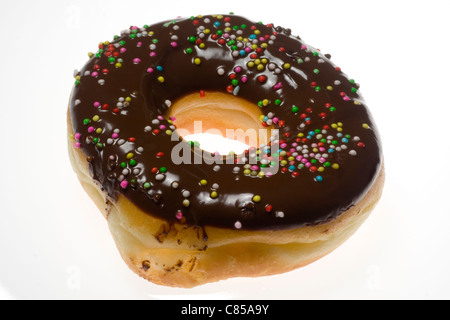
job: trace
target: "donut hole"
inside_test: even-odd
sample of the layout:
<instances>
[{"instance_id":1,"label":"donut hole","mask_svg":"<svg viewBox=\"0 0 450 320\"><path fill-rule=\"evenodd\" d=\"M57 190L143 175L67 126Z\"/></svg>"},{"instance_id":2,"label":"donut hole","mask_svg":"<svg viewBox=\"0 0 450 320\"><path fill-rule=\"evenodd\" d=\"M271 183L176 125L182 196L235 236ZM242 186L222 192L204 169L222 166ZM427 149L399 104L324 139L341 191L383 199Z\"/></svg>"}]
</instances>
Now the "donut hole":
<instances>
[{"instance_id":1,"label":"donut hole","mask_svg":"<svg viewBox=\"0 0 450 320\"><path fill-rule=\"evenodd\" d=\"M258 106L244 99L228 94L220 92L205 92L197 93L191 93L180 98L173 103L169 111L168 116L173 119L179 135L185 140L198 142L201 149L212 153L217 152L223 155L227 154L231 151L237 154L242 154L246 150L252 147L257 148L261 145L269 142L271 134L271 128L263 127L262 122L260 119L261 112Z\"/></svg>"}]
</instances>

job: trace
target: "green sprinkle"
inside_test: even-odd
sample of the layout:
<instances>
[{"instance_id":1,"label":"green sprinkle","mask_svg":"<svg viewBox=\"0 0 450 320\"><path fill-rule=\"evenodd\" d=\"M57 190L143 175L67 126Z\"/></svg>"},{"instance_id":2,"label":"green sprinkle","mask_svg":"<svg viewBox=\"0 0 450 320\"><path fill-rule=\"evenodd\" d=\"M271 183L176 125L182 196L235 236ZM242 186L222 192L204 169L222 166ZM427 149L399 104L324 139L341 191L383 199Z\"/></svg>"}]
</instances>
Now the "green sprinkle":
<instances>
[{"instance_id":1,"label":"green sprinkle","mask_svg":"<svg viewBox=\"0 0 450 320\"><path fill-rule=\"evenodd\" d=\"M293 106L292 108L292 112L295 113L296 113L300 110L299 109L297 106Z\"/></svg>"},{"instance_id":2,"label":"green sprinkle","mask_svg":"<svg viewBox=\"0 0 450 320\"><path fill-rule=\"evenodd\" d=\"M143 185L145 189L150 189L151 188L151 184L149 182L145 182L147 183L143 183L145 184Z\"/></svg>"},{"instance_id":3,"label":"green sprinkle","mask_svg":"<svg viewBox=\"0 0 450 320\"><path fill-rule=\"evenodd\" d=\"M165 167L161 167L160 170L161 173L163 173L167 172L167 168Z\"/></svg>"},{"instance_id":4,"label":"green sprinkle","mask_svg":"<svg viewBox=\"0 0 450 320\"><path fill-rule=\"evenodd\" d=\"M137 164L135 160L133 159L131 159L129 163L130 163L130 166L135 166Z\"/></svg>"},{"instance_id":5,"label":"green sprinkle","mask_svg":"<svg viewBox=\"0 0 450 320\"><path fill-rule=\"evenodd\" d=\"M195 36L191 36L190 35L189 40L191 43L195 43L196 41L196 37Z\"/></svg>"},{"instance_id":6,"label":"green sprinkle","mask_svg":"<svg viewBox=\"0 0 450 320\"><path fill-rule=\"evenodd\" d=\"M279 106L282 102L280 99L276 99L275 101L275 105Z\"/></svg>"},{"instance_id":7,"label":"green sprinkle","mask_svg":"<svg viewBox=\"0 0 450 320\"><path fill-rule=\"evenodd\" d=\"M193 50L192 48L188 48L184 51L188 54L192 54Z\"/></svg>"}]
</instances>

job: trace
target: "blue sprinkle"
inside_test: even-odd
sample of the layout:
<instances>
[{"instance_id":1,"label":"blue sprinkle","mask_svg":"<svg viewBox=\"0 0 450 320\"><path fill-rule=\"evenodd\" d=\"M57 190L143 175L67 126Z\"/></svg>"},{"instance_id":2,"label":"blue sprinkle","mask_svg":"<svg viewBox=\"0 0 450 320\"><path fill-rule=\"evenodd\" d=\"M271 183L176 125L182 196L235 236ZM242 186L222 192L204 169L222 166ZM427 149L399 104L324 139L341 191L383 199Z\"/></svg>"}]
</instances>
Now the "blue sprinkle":
<instances>
[{"instance_id":1,"label":"blue sprinkle","mask_svg":"<svg viewBox=\"0 0 450 320\"><path fill-rule=\"evenodd\" d=\"M295 169L295 167L296 166L293 165L289 166L289 170L292 171L296 170Z\"/></svg>"},{"instance_id":2,"label":"blue sprinkle","mask_svg":"<svg viewBox=\"0 0 450 320\"><path fill-rule=\"evenodd\" d=\"M315 132L314 131L310 131L309 133L308 131L308 135L313 136L315 135Z\"/></svg>"},{"instance_id":3,"label":"blue sprinkle","mask_svg":"<svg viewBox=\"0 0 450 320\"><path fill-rule=\"evenodd\" d=\"M241 56L245 56L246 53L245 50L240 50L239 52Z\"/></svg>"},{"instance_id":4,"label":"blue sprinkle","mask_svg":"<svg viewBox=\"0 0 450 320\"><path fill-rule=\"evenodd\" d=\"M214 26L219 27L220 25L220 21L219 23L218 21L214 23Z\"/></svg>"},{"instance_id":5,"label":"blue sprinkle","mask_svg":"<svg viewBox=\"0 0 450 320\"><path fill-rule=\"evenodd\" d=\"M257 35L253 34L249 36L250 39L254 39L257 37L255 36Z\"/></svg>"},{"instance_id":6,"label":"blue sprinkle","mask_svg":"<svg viewBox=\"0 0 450 320\"><path fill-rule=\"evenodd\" d=\"M323 177L319 175L315 177L315 179L318 183L319 182L323 181Z\"/></svg>"},{"instance_id":7,"label":"blue sprinkle","mask_svg":"<svg viewBox=\"0 0 450 320\"><path fill-rule=\"evenodd\" d=\"M348 143L348 139L344 137L343 139L342 137L342 142L347 143Z\"/></svg>"},{"instance_id":8,"label":"blue sprinkle","mask_svg":"<svg viewBox=\"0 0 450 320\"><path fill-rule=\"evenodd\" d=\"M329 153L334 153L335 150L331 148L329 149L328 150Z\"/></svg>"},{"instance_id":9,"label":"blue sprinkle","mask_svg":"<svg viewBox=\"0 0 450 320\"><path fill-rule=\"evenodd\" d=\"M157 70L159 71L163 71L163 67L161 66L157 66Z\"/></svg>"}]
</instances>

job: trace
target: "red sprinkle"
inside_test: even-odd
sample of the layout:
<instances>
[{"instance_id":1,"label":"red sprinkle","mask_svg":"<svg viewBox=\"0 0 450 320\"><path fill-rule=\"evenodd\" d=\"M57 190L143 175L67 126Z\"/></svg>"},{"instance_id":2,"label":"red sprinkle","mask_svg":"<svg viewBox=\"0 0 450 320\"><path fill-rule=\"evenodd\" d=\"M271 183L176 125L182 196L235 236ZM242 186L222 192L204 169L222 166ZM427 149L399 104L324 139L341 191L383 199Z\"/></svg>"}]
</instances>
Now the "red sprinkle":
<instances>
[{"instance_id":1,"label":"red sprinkle","mask_svg":"<svg viewBox=\"0 0 450 320\"><path fill-rule=\"evenodd\" d=\"M164 156L164 152L158 152L156 155L157 158L160 158Z\"/></svg>"}]
</instances>

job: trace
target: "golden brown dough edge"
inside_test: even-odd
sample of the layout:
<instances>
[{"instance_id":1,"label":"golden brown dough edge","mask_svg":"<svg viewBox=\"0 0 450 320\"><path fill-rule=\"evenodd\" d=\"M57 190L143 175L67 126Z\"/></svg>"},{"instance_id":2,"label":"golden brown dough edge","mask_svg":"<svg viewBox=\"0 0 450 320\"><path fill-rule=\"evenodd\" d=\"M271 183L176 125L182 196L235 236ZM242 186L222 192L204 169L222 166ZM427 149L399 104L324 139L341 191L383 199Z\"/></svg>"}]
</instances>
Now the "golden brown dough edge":
<instances>
[{"instance_id":1,"label":"golden brown dough edge","mask_svg":"<svg viewBox=\"0 0 450 320\"><path fill-rule=\"evenodd\" d=\"M213 227L202 228L167 222L144 212L123 196L119 196L117 201L111 201L89 174L88 163L83 152L74 148L73 132L69 110L68 115L69 158L82 186L105 217L117 247L123 259L136 274L154 283L167 286L188 288L233 277L256 277L284 273L311 263L334 250L352 235L367 218L381 196L385 178L384 163L372 187L360 201L333 221L315 226L307 226L295 229L271 231L258 231L232 230Z\"/></svg>"}]
</instances>

